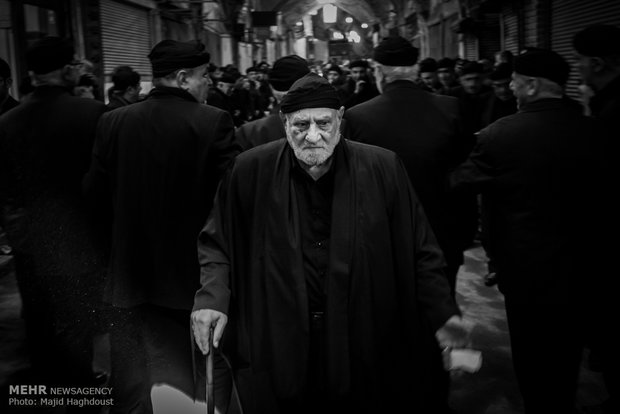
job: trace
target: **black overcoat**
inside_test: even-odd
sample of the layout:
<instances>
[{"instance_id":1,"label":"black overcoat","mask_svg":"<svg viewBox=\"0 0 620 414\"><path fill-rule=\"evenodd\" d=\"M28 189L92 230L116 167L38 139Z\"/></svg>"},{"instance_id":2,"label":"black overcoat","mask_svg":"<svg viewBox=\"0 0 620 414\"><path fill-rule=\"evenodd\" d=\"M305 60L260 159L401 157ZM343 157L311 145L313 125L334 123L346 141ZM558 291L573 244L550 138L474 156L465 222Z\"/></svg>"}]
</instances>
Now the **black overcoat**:
<instances>
[{"instance_id":1,"label":"black overcoat","mask_svg":"<svg viewBox=\"0 0 620 414\"><path fill-rule=\"evenodd\" d=\"M155 88L145 101L117 109L104 115L99 125L90 170L84 181L84 186L93 198L108 187L112 191L114 220L109 275L106 287L106 300L118 307L129 307L147 303L174 309L191 309L193 296L199 285L199 268L195 242L210 210L217 185L227 166L240 150L234 141L232 120L229 114L219 109L198 103L190 94L179 88Z\"/></svg>"},{"instance_id":2,"label":"black overcoat","mask_svg":"<svg viewBox=\"0 0 620 414\"><path fill-rule=\"evenodd\" d=\"M377 147L342 140L335 149L334 162L335 174L329 270L326 283L327 387L332 396L352 392L360 412L390 412L390 407L422 407L433 386L428 379L437 347L433 334L449 317L459 312L449 293L449 287L442 271L444 261L402 164L394 153ZM229 176L222 182L211 214L199 238L202 289L197 292L194 309L215 309L229 314L229 322L223 343L224 351L232 357L240 394L246 413L274 413L273 398L297 398L305 385L309 340L309 316L301 247L299 215L291 174L292 163L297 162L285 139L254 148L239 155Z\"/></svg>"},{"instance_id":3,"label":"black overcoat","mask_svg":"<svg viewBox=\"0 0 620 414\"><path fill-rule=\"evenodd\" d=\"M347 110L344 116L346 123L345 136L350 139L383 147L396 152L403 161L410 179L448 262L454 268L461 264L463 260L462 252L471 242L476 226L476 206L474 198L450 195L446 189L445 182L448 172L465 159L469 150L467 141L463 134L459 111L458 101L453 98L426 92L411 82L402 80L390 83L386 85L382 94L368 101Z\"/></svg>"}]
</instances>

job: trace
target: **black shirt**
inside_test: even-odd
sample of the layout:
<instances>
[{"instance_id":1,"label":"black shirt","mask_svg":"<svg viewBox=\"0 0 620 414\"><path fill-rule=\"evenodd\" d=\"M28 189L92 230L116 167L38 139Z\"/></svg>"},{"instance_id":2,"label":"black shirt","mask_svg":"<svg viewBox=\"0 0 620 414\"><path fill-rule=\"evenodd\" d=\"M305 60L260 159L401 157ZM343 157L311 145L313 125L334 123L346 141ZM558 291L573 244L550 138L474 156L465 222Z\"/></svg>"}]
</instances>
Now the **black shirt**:
<instances>
[{"instance_id":1,"label":"black shirt","mask_svg":"<svg viewBox=\"0 0 620 414\"><path fill-rule=\"evenodd\" d=\"M310 312L321 311L325 310L325 281L329 267L329 250L331 227L331 216L334 182L334 166L325 174L316 181L300 166L299 162L296 158L293 163L294 167L291 171L299 211L301 236L305 276L308 295L309 307ZM290 156L296 157L291 149Z\"/></svg>"}]
</instances>

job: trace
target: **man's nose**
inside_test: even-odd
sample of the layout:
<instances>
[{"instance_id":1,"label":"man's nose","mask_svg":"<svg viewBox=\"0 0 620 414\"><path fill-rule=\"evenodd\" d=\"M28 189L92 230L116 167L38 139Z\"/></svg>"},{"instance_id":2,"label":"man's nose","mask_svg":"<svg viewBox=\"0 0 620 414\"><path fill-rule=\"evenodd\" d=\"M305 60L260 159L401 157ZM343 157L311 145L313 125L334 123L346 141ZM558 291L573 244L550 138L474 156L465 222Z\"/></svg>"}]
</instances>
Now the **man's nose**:
<instances>
[{"instance_id":1,"label":"man's nose","mask_svg":"<svg viewBox=\"0 0 620 414\"><path fill-rule=\"evenodd\" d=\"M321 138L320 132L316 126L315 124L311 124L306 135L305 139L309 142L314 143L318 142Z\"/></svg>"}]
</instances>

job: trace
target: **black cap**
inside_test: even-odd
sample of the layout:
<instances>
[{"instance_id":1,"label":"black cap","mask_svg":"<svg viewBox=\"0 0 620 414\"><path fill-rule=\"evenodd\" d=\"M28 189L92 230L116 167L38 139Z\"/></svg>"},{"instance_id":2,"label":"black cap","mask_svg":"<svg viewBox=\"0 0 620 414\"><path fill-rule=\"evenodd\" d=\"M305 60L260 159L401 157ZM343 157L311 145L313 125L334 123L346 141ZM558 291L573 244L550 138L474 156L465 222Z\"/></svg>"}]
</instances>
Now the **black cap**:
<instances>
[{"instance_id":1,"label":"black cap","mask_svg":"<svg viewBox=\"0 0 620 414\"><path fill-rule=\"evenodd\" d=\"M365 60L354 60L356 61L352 61L348 66L349 66L349 69L351 69L355 67L360 67L366 69L370 68L369 67L369 63Z\"/></svg>"},{"instance_id":2,"label":"black cap","mask_svg":"<svg viewBox=\"0 0 620 414\"><path fill-rule=\"evenodd\" d=\"M483 65L477 62L471 61L467 61L469 62L464 63L459 73L460 76L471 74L480 74L484 73L484 69Z\"/></svg>"},{"instance_id":3,"label":"black cap","mask_svg":"<svg viewBox=\"0 0 620 414\"><path fill-rule=\"evenodd\" d=\"M49 36L38 40L26 51L26 61L28 69L32 71L36 74L45 74L61 68L73 61L75 53L73 45L69 40L56 37Z\"/></svg>"},{"instance_id":4,"label":"black cap","mask_svg":"<svg viewBox=\"0 0 620 414\"><path fill-rule=\"evenodd\" d=\"M502 80L511 78L513 70L512 65L508 63L501 63L495 67L493 71L489 76L490 79L494 81Z\"/></svg>"},{"instance_id":5,"label":"black cap","mask_svg":"<svg viewBox=\"0 0 620 414\"><path fill-rule=\"evenodd\" d=\"M454 70L456 63L453 59L446 57L440 59L437 63L437 69L438 71L447 70Z\"/></svg>"},{"instance_id":6,"label":"black cap","mask_svg":"<svg viewBox=\"0 0 620 414\"><path fill-rule=\"evenodd\" d=\"M336 72L340 75L342 75L342 70L339 66L335 64L331 64L331 65L326 66L324 70L325 73L332 71Z\"/></svg>"},{"instance_id":7,"label":"black cap","mask_svg":"<svg viewBox=\"0 0 620 414\"><path fill-rule=\"evenodd\" d=\"M570 67L566 60L557 53L550 50L539 49L534 51L527 52L519 55L515 58L514 68L514 72L526 76L539 77L548 79L560 85L564 85L568 79L570 71Z\"/></svg>"},{"instance_id":8,"label":"black cap","mask_svg":"<svg viewBox=\"0 0 620 414\"><path fill-rule=\"evenodd\" d=\"M301 57L296 55L290 55L281 58L275 61L272 68L269 72L269 76L268 81L275 90L280 91L288 91L294 83L296 81L310 72L307 61Z\"/></svg>"},{"instance_id":9,"label":"black cap","mask_svg":"<svg viewBox=\"0 0 620 414\"><path fill-rule=\"evenodd\" d=\"M426 58L419 62L419 71L420 73L431 72L436 72L438 69L437 62L435 59L431 58Z\"/></svg>"},{"instance_id":10,"label":"black cap","mask_svg":"<svg viewBox=\"0 0 620 414\"><path fill-rule=\"evenodd\" d=\"M204 50L205 46L200 41L181 42L167 39L162 41L155 45L148 56L151 62L154 78L163 77L179 69L188 68L194 68L210 62L210 54Z\"/></svg>"},{"instance_id":11,"label":"black cap","mask_svg":"<svg viewBox=\"0 0 620 414\"><path fill-rule=\"evenodd\" d=\"M373 57L375 61L387 66L412 66L417 62L418 56L418 49L414 47L411 43L401 36L391 36L385 38L375 47Z\"/></svg>"},{"instance_id":12,"label":"black cap","mask_svg":"<svg viewBox=\"0 0 620 414\"><path fill-rule=\"evenodd\" d=\"M231 74L226 72L224 72L217 80L217 82L230 83L235 83L238 78Z\"/></svg>"},{"instance_id":13,"label":"black cap","mask_svg":"<svg viewBox=\"0 0 620 414\"><path fill-rule=\"evenodd\" d=\"M294 83L286 95L282 98L280 110L284 113L291 113L302 109L313 108L325 108L338 109L342 106L338 92L326 79L314 73L311 72L306 75Z\"/></svg>"},{"instance_id":14,"label":"black cap","mask_svg":"<svg viewBox=\"0 0 620 414\"><path fill-rule=\"evenodd\" d=\"M578 53L585 56L594 57L599 57L616 56L620 55L620 28L612 25L594 25L586 28L576 34L573 40L573 46Z\"/></svg>"}]
</instances>

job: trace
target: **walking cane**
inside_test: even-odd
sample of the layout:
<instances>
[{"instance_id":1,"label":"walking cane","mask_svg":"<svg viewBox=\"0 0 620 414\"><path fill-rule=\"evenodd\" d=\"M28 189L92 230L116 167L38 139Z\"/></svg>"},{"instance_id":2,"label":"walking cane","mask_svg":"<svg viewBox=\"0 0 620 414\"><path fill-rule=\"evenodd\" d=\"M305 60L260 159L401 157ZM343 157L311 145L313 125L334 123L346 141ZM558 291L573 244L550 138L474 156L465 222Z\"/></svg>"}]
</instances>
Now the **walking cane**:
<instances>
[{"instance_id":1,"label":"walking cane","mask_svg":"<svg viewBox=\"0 0 620 414\"><path fill-rule=\"evenodd\" d=\"M214 361L213 353L214 355L213 336L214 329L211 325L209 332L209 346L208 353L206 359L206 392L207 414L214 414L215 410L214 392L213 379L213 359Z\"/></svg>"}]
</instances>

